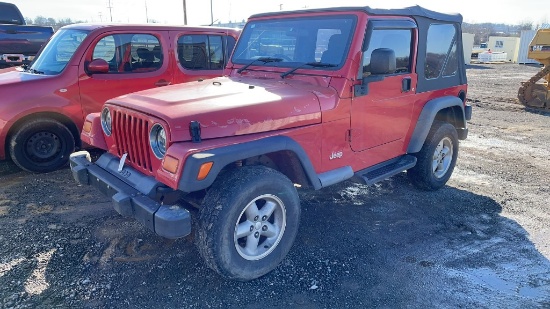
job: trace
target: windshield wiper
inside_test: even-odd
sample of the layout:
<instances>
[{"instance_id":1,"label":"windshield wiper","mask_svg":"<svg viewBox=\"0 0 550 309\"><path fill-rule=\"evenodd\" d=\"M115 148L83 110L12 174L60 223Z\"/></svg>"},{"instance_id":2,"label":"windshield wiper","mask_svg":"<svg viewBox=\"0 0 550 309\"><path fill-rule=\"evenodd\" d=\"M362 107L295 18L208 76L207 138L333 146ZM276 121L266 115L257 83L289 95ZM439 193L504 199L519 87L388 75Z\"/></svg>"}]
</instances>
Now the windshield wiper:
<instances>
[{"instance_id":1,"label":"windshield wiper","mask_svg":"<svg viewBox=\"0 0 550 309\"><path fill-rule=\"evenodd\" d=\"M25 71L31 73L36 74L46 74L42 71L41 71L34 69L30 68Z\"/></svg>"},{"instance_id":2,"label":"windshield wiper","mask_svg":"<svg viewBox=\"0 0 550 309\"><path fill-rule=\"evenodd\" d=\"M319 62L307 62L309 63L304 63L283 73L279 76L284 79L287 76L293 73L297 70L303 68L304 66L319 67L338 67L336 66L338 65L334 64Z\"/></svg>"},{"instance_id":3,"label":"windshield wiper","mask_svg":"<svg viewBox=\"0 0 550 309\"><path fill-rule=\"evenodd\" d=\"M255 59L241 68L237 70L237 73L240 73L245 70L250 66L255 63L259 61L260 62L266 63L273 62L280 62L284 59L280 58L266 57L261 57L256 59Z\"/></svg>"}]
</instances>

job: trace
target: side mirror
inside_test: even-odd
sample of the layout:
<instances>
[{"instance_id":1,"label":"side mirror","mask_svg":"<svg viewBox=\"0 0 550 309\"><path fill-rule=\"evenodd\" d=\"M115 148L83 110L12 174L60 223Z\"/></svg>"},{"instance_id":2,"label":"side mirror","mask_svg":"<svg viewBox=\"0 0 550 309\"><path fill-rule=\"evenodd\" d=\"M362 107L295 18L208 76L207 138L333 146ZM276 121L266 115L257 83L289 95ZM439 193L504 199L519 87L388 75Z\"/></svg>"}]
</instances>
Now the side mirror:
<instances>
[{"instance_id":1,"label":"side mirror","mask_svg":"<svg viewBox=\"0 0 550 309\"><path fill-rule=\"evenodd\" d=\"M92 74L101 74L108 73L109 71L109 65L107 61L103 59L94 59L89 63L87 67L87 71Z\"/></svg>"},{"instance_id":2,"label":"side mirror","mask_svg":"<svg viewBox=\"0 0 550 309\"><path fill-rule=\"evenodd\" d=\"M396 61L395 54L394 50L387 48L380 48L373 50L370 63L371 67L371 73L374 75L380 75L391 74L395 73L396 67Z\"/></svg>"}]
</instances>

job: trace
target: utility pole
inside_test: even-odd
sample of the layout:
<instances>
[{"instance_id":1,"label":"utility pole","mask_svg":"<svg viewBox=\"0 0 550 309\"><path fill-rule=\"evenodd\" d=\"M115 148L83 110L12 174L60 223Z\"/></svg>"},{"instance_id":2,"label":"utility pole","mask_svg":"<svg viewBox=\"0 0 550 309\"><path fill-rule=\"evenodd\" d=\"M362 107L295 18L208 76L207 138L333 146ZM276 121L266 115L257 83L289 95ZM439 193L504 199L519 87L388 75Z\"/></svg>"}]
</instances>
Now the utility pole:
<instances>
[{"instance_id":1,"label":"utility pole","mask_svg":"<svg viewBox=\"0 0 550 309\"><path fill-rule=\"evenodd\" d=\"M146 21L147 24L148 22L148 17L147 4L146 0L144 0L145 6Z\"/></svg>"},{"instance_id":2,"label":"utility pole","mask_svg":"<svg viewBox=\"0 0 550 309\"><path fill-rule=\"evenodd\" d=\"M186 10L187 12L186 7L186 0L183 0L183 7L184 21L184 25L187 25L187 17Z\"/></svg>"},{"instance_id":3,"label":"utility pole","mask_svg":"<svg viewBox=\"0 0 550 309\"><path fill-rule=\"evenodd\" d=\"M215 24L214 23L213 16L213 9L212 0L210 0L211 8L211 25Z\"/></svg>"},{"instance_id":4,"label":"utility pole","mask_svg":"<svg viewBox=\"0 0 550 309\"><path fill-rule=\"evenodd\" d=\"M110 16L110 20L112 23L112 9L111 0L108 0L108 5Z\"/></svg>"},{"instance_id":5,"label":"utility pole","mask_svg":"<svg viewBox=\"0 0 550 309\"><path fill-rule=\"evenodd\" d=\"M102 12L98 12L99 17L101 22L102 22Z\"/></svg>"}]
</instances>

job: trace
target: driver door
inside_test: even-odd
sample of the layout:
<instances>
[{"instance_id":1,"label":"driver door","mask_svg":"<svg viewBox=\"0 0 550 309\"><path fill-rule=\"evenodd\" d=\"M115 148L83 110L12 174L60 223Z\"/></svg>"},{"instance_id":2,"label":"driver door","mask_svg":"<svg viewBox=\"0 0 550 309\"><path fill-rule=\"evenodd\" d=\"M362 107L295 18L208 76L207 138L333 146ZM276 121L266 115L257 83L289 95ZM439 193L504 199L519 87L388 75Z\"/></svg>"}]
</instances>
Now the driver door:
<instances>
[{"instance_id":1,"label":"driver door","mask_svg":"<svg viewBox=\"0 0 550 309\"><path fill-rule=\"evenodd\" d=\"M370 22L367 34L367 45L364 49L362 64L358 78L362 80L362 85L356 88L354 97L352 101L351 124L352 132L351 147L353 151L359 152L377 149L382 151L376 151L379 161L383 161L399 155L405 138L410 126L415 97L417 77L413 72L415 25L411 22L400 23L393 21L389 23L379 23L384 26L378 28L376 22ZM382 74L373 74L371 59L373 52L378 49L391 49L395 54L395 69ZM388 28L388 24L393 25L397 28Z\"/></svg>"}]
</instances>

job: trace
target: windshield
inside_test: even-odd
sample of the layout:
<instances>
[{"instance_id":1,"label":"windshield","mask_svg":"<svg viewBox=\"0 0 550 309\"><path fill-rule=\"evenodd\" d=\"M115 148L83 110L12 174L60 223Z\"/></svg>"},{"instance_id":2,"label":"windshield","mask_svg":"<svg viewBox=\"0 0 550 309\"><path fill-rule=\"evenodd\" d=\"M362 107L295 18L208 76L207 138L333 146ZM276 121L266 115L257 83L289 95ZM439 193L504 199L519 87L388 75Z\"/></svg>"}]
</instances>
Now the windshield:
<instances>
[{"instance_id":1,"label":"windshield","mask_svg":"<svg viewBox=\"0 0 550 309\"><path fill-rule=\"evenodd\" d=\"M267 59L282 59L278 61L271 61L267 62L257 61L252 65L256 66L287 67L293 68L308 63L319 62L335 66L316 66L312 68L327 69L336 69L344 64L356 22L356 17L352 15L326 15L317 17L262 20L248 22L241 35L232 57L232 62L238 64L248 64L258 58Z\"/></svg>"},{"instance_id":2,"label":"windshield","mask_svg":"<svg viewBox=\"0 0 550 309\"><path fill-rule=\"evenodd\" d=\"M89 32L82 30L59 30L52 38L33 62L29 70L32 72L40 74L53 75L59 74L64 69L76 50L80 45Z\"/></svg>"}]
</instances>

